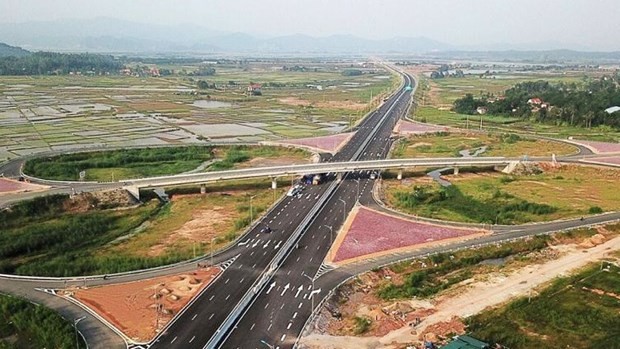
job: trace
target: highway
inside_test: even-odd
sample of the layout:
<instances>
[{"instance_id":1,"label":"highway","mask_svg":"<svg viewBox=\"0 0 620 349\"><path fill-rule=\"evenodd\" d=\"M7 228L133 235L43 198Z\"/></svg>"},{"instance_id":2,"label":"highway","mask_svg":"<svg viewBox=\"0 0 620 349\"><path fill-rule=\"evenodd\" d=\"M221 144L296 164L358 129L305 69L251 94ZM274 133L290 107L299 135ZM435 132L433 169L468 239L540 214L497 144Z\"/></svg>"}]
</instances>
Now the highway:
<instances>
[{"instance_id":1,"label":"highway","mask_svg":"<svg viewBox=\"0 0 620 349\"><path fill-rule=\"evenodd\" d=\"M371 192L373 181L368 178L369 172L361 172L348 173L339 185L334 194L308 227L295 248L273 278L256 298L254 302L223 343L218 347L225 348L263 348L271 346L275 348L292 348L314 306L318 304L314 299L318 299L329 290L314 288L313 282L320 270L326 270L322 263L330 248L337 232L360 195ZM386 114L384 122L368 144L362 149L360 140L352 139L350 143L360 154L359 160L378 159L385 158L390 150L391 142L390 136L395 123L407 110L412 90L402 95L393 110ZM405 76L407 86L412 83L411 77ZM340 154L335 154L336 162Z\"/></svg>"},{"instance_id":2,"label":"highway","mask_svg":"<svg viewBox=\"0 0 620 349\"><path fill-rule=\"evenodd\" d=\"M587 223L576 220L517 226L493 226L494 234L471 241L414 252L391 254L353 264L332 271L322 263L340 227L356 201L368 206L377 206L372 194L374 181L369 179L369 169L400 168L419 166L474 165L463 161L485 161L477 165L502 165L519 159L496 158L465 159L461 158L385 160L393 140L391 134L394 124L407 110L412 92L402 89L360 123L354 136L336 155L327 158L325 164L302 165L310 168L265 168L248 170L261 171L261 177L285 171L289 174L315 173L321 171L332 172L325 183L318 186L307 186L300 197L284 197L263 219L232 247L215 257L215 264L227 260L225 271L189 305L150 345L154 348L203 348L220 326L270 265L276 255L303 221L308 223L299 239L273 277L243 311L241 319L235 319L233 329L222 334L224 338L213 347L230 348L292 348L312 311L330 290L349 277L381 265L446 249L463 248L524 236L609 221L620 218L618 213L589 217ZM89 285L142 279L146 277L193 269L195 263L183 263L173 267L113 277L105 281L96 277L87 280ZM64 281L60 279L46 281L35 280L4 282L0 290L17 293L36 285L59 289ZM93 347L116 347L118 341L96 329L92 329ZM86 183L77 185L80 191L122 186L124 183ZM189 180L199 184L205 179L184 175L160 177L154 180ZM345 174L343 182L337 182L334 172L353 171ZM15 161L4 167L11 173L19 171ZM71 307L65 306L69 319L80 313ZM139 185L151 186L153 177L135 182ZM34 298L49 304L48 295L41 293ZM266 224L273 229L272 233L259 233ZM405 76L406 84L414 84L410 76ZM65 193L70 187L53 189ZM68 284L81 282L78 277ZM22 293L30 299L32 292ZM63 310L59 303L53 308ZM54 297L54 302L65 302ZM578 161L569 158L557 160ZM316 214L307 214L317 208ZM317 202L327 201L318 207Z\"/></svg>"},{"instance_id":3,"label":"highway","mask_svg":"<svg viewBox=\"0 0 620 349\"><path fill-rule=\"evenodd\" d=\"M329 197L327 204L319 205L324 208L329 207L335 213L333 201L342 199L342 189L349 185L348 180L337 184L330 180L318 186L307 186L300 197L288 197L262 219L262 223L249 233L246 239L237 243L228 253L237 255L235 261L190 305L152 342L152 348L202 348L216 332L220 326L247 292L264 272L278 251L285 243L287 239L298 227L301 222L313 218L306 216L318 201ZM328 161L335 162L360 159L363 146L380 152L385 156L389 150L389 142L378 142L377 138L388 139L395 122L408 106L409 98L403 98L405 91L404 87L376 111L370 115L360 124L356 133L346 145ZM271 227L274 232L267 234L258 232L263 225ZM315 250L317 257L325 252L331 243L327 240L323 249ZM338 185L335 193L329 190ZM332 213L323 209L323 215ZM388 121L378 127L382 120ZM389 110L389 118L384 118ZM407 85L411 80L407 76ZM343 211L337 216L342 217ZM292 255L286 260L291 261Z\"/></svg>"}]
</instances>

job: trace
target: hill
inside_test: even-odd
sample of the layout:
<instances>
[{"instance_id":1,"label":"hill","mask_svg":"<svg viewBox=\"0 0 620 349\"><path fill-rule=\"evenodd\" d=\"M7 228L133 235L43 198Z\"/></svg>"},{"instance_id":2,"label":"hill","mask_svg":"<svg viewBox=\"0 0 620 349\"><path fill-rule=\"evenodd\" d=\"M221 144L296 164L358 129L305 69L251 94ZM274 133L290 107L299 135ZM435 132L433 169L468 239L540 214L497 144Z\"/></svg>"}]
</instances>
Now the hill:
<instances>
[{"instance_id":1,"label":"hill","mask_svg":"<svg viewBox=\"0 0 620 349\"><path fill-rule=\"evenodd\" d=\"M19 47L12 46L2 43L0 43L0 57L6 57L10 56L21 57L26 56L31 54L32 53Z\"/></svg>"}]
</instances>

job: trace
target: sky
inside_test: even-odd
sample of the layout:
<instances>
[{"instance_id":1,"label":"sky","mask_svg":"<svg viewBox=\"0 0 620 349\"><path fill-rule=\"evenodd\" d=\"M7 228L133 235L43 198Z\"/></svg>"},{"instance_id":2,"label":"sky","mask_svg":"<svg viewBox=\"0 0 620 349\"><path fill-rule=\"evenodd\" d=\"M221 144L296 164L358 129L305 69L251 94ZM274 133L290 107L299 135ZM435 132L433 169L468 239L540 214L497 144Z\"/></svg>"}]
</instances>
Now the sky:
<instances>
[{"instance_id":1,"label":"sky","mask_svg":"<svg viewBox=\"0 0 620 349\"><path fill-rule=\"evenodd\" d=\"M315 36L326 36L334 34L350 34L373 39L422 36L455 45L475 45L499 43L530 43L553 42L566 44L567 48L581 48L607 51L620 49L620 4L615 0L372 0L111 0L0 0L0 23L8 23L79 18L109 17L133 21L175 25L182 24L194 24L221 31L252 33L261 36L274 36L300 33Z\"/></svg>"}]
</instances>

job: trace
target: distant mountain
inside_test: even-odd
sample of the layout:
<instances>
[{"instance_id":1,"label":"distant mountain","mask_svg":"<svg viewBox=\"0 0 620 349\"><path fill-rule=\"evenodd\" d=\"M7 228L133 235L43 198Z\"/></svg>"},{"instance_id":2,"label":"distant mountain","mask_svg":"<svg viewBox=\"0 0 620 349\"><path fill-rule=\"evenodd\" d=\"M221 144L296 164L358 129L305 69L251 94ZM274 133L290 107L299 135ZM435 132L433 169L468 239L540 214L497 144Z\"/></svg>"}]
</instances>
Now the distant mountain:
<instances>
[{"instance_id":1,"label":"distant mountain","mask_svg":"<svg viewBox=\"0 0 620 349\"><path fill-rule=\"evenodd\" d=\"M194 25L183 25L169 26L154 24L144 24L109 18L96 18L85 20L66 20L4 24L0 24L0 40L32 50L127 53L210 53L214 52L265 53L347 53L420 52L453 49L453 46L425 38L396 38L384 40L371 40L349 35L335 35L324 37L315 37L299 34L289 35L267 38L259 37L245 33L233 33L216 31Z\"/></svg>"},{"instance_id":2,"label":"distant mountain","mask_svg":"<svg viewBox=\"0 0 620 349\"><path fill-rule=\"evenodd\" d=\"M431 53L425 56L432 58L444 59L481 60L499 62L503 61L510 62L520 61L526 63L544 63L548 64L565 63L586 63L590 64L613 63L620 62L620 52L616 51L612 52L589 52L561 49L554 50L527 50L477 51L444 51Z\"/></svg>"},{"instance_id":3,"label":"distant mountain","mask_svg":"<svg viewBox=\"0 0 620 349\"><path fill-rule=\"evenodd\" d=\"M31 54L32 53L19 47L12 46L2 43L0 43L0 57L4 57L13 56L17 57L26 56Z\"/></svg>"}]
</instances>

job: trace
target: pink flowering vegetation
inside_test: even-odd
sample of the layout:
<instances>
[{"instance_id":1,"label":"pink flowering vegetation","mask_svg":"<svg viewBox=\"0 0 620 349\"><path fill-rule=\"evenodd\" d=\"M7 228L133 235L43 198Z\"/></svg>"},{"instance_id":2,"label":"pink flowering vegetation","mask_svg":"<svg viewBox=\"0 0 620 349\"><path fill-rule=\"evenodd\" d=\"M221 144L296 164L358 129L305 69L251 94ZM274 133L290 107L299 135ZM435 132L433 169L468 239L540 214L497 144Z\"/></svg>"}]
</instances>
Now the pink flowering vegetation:
<instances>
[{"instance_id":1,"label":"pink flowering vegetation","mask_svg":"<svg viewBox=\"0 0 620 349\"><path fill-rule=\"evenodd\" d=\"M362 207L358 212L353 221L348 232L334 257L334 261L336 262L385 251L452 238L461 237L481 232L473 229L458 228L402 219Z\"/></svg>"},{"instance_id":2,"label":"pink flowering vegetation","mask_svg":"<svg viewBox=\"0 0 620 349\"><path fill-rule=\"evenodd\" d=\"M342 134L337 134L326 136L307 138L302 138L289 140L278 142L284 144L299 145L316 149L323 151L332 152L336 151L342 143L346 141L352 134L350 133L340 133Z\"/></svg>"},{"instance_id":3,"label":"pink flowering vegetation","mask_svg":"<svg viewBox=\"0 0 620 349\"><path fill-rule=\"evenodd\" d=\"M607 142L589 141L575 140L574 143L580 144L585 146L589 148L596 153L602 154L607 153L620 153L620 143L611 143Z\"/></svg>"},{"instance_id":4,"label":"pink flowering vegetation","mask_svg":"<svg viewBox=\"0 0 620 349\"><path fill-rule=\"evenodd\" d=\"M587 161L590 162L601 163L615 165L620 165L620 156L615 156L613 157L604 157L588 158Z\"/></svg>"},{"instance_id":5,"label":"pink flowering vegetation","mask_svg":"<svg viewBox=\"0 0 620 349\"><path fill-rule=\"evenodd\" d=\"M412 122L405 121L401 121L397 127L397 132L404 134L420 134L433 133L445 131L448 131L448 128L442 126Z\"/></svg>"},{"instance_id":6,"label":"pink flowering vegetation","mask_svg":"<svg viewBox=\"0 0 620 349\"><path fill-rule=\"evenodd\" d=\"M38 188L38 186L29 184L30 183L20 182L16 181L2 178L0 178L0 193L7 192L30 190L37 188Z\"/></svg>"}]
</instances>

